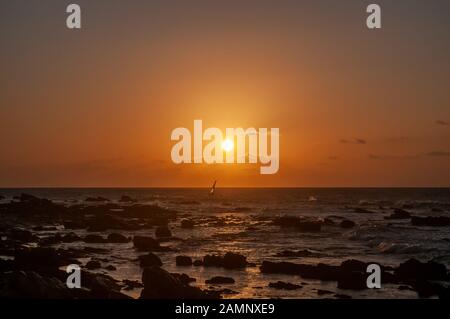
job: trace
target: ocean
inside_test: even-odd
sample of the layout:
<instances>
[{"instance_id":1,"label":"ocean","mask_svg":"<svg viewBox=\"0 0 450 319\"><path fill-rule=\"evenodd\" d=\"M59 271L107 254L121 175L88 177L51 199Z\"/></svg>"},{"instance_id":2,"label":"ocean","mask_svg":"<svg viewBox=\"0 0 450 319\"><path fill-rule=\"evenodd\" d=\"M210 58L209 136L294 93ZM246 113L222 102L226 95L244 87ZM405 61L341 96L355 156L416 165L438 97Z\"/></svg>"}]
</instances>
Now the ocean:
<instances>
[{"instance_id":1,"label":"ocean","mask_svg":"<svg viewBox=\"0 0 450 319\"><path fill-rule=\"evenodd\" d=\"M66 205L86 204L86 198L100 196L115 204L125 194L141 204L155 204L178 212L181 217L189 218L195 222L195 227L191 229L181 228L179 219L168 224L174 239L161 244L170 247L171 251L157 253L163 263L163 268L169 272L184 273L196 279L193 285L203 288L215 288L204 281L214 276L232 277L236 282L225 286L229 289L226 298L327 298L328 294L318 295L318 290L348 295L354 298L417 298L417 293L391 285L378 289L358 291L341 290L336 287L336 282L324 282L317 280L307 280L298 276L278 274L262 274L258 268L262 261L286 261L305 264L322 264L339 265L343 260L354 259L390 266L396 266L410 258L426 261L431 260L450 266L450 227L414 226L409 219L385 219L396 209L401 209L415 216L450 216L450 188L217 188L214 195L209 195L209 189L198 188L184 189L80 188L65 188L41 189L0 189L1 203L9 202L14 196L25 193ZM107 249L108 253L97 256L114 266L115 270L98 269L119 280L141 280L142 270L136 260L139 254L133 247L133 242L118 244L109 243L89 244L75 242L58 244L58 247L67 248L85 245ZM248 261L256 265L242 270L230 270L212 267L176 266L175 256L185 255L197 260L208 254L221 254L232 251L246 256ZM273 224L273 219L282 216L297 216L307 219L324 221L321 230L316 232L305 232ZM303 289L289 290L279 290L268 287L269 282L283 281L301 285ZM133 231L119 231L126 236L144 235L154 236L153 228ZM59 233L73 232L85 237L87 230L65 230L62 225L56 225ZM306 252L304 256L279 255L285 250ZM346 228L338 227L341 220L349 220L355 223L354 227ZM133 297L139 297L140 288L124 292ZM50 236L55 230L38 232L40 237ZM24 226L18 219L17 226ZM86 263L88 259L80 261Z\"/></svg>"}]
</instances>

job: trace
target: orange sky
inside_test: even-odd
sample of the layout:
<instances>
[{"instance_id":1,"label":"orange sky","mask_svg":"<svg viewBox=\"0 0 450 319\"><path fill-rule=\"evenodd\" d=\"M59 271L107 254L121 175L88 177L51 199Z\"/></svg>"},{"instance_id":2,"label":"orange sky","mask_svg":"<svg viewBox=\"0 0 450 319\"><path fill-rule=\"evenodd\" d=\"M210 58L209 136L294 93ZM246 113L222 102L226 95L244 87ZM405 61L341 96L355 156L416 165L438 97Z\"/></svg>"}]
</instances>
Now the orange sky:
<instances>
[{"instance_id":1,"label":"orange sky","mask_svg":"<svg viewBox=\"0 0 450 319\"><path fill-rule=\"evenodd\" d=\"M448 12L450 4L444 1L429 1L416 5L406 1L383 2L383 30L371 31L365 27L365 6L359 0L338 4L333 1L317 1L313 3L287 1L277 1L210 3L201 1L188 5L180 1L145 3L138 1L79 1L83 11L83 30L70 32L64 25L64 4L48 1L31 4L25 0L3 4L0 13L0 32L2 43L0 85L0 187L49 186L123 187L130 186L170 187L207 186L216 178L221 186L319 186L450 186L450 96L447 89L450 78L450 22L442 12ZM174 165L170 158L172 128L184 126L192 129L193 119L202 119L205 127L280 127L280 171L274 175L259 175L259 165ZM407 2L409 11L403 9Z\"/></svg>"}]
</instances>

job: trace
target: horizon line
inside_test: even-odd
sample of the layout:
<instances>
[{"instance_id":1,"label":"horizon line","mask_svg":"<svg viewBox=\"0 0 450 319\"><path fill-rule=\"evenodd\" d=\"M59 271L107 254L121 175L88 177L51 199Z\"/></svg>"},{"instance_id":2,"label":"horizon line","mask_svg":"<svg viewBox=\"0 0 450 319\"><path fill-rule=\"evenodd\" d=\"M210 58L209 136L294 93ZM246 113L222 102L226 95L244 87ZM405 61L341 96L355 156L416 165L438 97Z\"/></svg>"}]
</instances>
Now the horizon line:
<instances>
[{"instance_id":1,"label":"horizon line","mask_svg":"<svg viewBox=\"0 0 450 319\"><path fill-rule=\"evenodd\" d=\"M361 188L370 189L421 189L425 188L429 189L434 188L439 188L443 189L450 188L450 184L449 186L231 186L215 187L218 189L363 189ZM16 186L10 187L0 186L0 190L10 189L8 190L17 189L209 189L211 186Z\"/></svg>"}]
</instances>

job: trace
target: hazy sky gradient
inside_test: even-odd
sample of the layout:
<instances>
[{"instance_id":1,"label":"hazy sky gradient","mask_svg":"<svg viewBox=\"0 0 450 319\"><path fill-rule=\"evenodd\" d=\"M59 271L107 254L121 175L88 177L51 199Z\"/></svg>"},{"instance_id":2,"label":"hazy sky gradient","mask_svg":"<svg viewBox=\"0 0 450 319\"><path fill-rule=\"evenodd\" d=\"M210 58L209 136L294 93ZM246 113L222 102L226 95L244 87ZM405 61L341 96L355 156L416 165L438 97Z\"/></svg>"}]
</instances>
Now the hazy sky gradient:
<instances>
[{"instance_id":1,"label":"hazy sky gradient","mask_svg":"<svg viewBox=\"0 0 450 319\"><path fill-rule=\"evenodd\" d=\"M249 0L207 1L184 0L144 1L97 1L0 0L0 187L48 186L208 186L215 179L223 186L450 186L450 18L450 0L351 1ZM259 165L175 165L170 160L171 130L182 125L192 129L193 119L202 119L205 127L280 127L280 173L269 176L259 175ZM66 5L75 2L82 6L82 30L72 31L65 27ZM366 6L374 1L382 6L383 29L374 31L366 28Z\"/></svg>"}]
</instances>

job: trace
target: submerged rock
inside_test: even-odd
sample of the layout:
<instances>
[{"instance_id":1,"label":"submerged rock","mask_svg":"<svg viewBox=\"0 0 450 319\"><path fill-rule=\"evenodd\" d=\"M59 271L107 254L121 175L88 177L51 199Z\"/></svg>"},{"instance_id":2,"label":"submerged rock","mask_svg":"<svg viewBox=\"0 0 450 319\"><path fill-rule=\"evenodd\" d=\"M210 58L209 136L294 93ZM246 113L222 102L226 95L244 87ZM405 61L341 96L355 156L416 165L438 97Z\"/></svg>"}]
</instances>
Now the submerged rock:
<instances>
[{"instance_id":1,"label":"submerged rock","mask_svg":"<svg viewBox=\"0 0 450 319\"><path fill-rule=\"evenodd\" d=\"M412 225L417 226L430 226L439 227L450 226L450 217L443 216L433 217L430 216L426 217L417 217L413 216L412 218L411 216L411 221Z\"/></svg>"}]
</instances>

